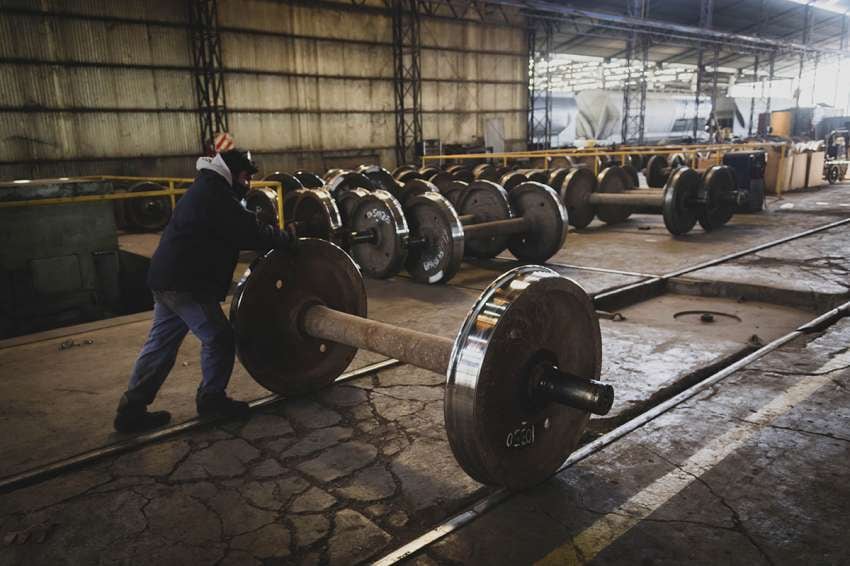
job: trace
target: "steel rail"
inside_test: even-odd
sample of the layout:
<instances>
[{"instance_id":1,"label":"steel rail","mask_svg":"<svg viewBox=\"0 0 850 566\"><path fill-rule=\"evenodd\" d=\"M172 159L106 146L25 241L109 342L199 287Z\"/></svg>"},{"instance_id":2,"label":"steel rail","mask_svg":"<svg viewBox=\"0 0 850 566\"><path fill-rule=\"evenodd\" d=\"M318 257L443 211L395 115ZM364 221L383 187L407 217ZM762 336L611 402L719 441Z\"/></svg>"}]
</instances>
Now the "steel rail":
<instances>
[{"instance_id":1,"label":"steel rail","mask_svg":"<svg viewBox=\"0 0 850 566\"><path fill-rule=\"evenodd\" d=\"M195 417L181 423L79 453L73 456L61 459L15 474L0 478L0 495L39 483L57 476L95 463L109 457L119 455L176 435L182 433L227 420L225 417L211 419ZM342 383L402 364L399 360L387 359L346 373L336 379L335 384ZM249 406L252 412L274 405L289 398L276 394L273 394L250 401Z\"/></svg>"},{"instance_id":2,"label":"steel rail","mask_svg":"<svg viewBox=\"0 0 850 566\"><path fill-rule=\"evenodd\" d=\"M850 224L850 217L843 219L775 240L754 246L750 248L729 254L658 276L654 276L639 282L594 296L594 301L602 299L609 299L627 291L634 291L641 288L664 283L669 280L696 271L721 264L751 254L838 227L843 225Z\"/></svg>"},{"instance_id":3,"label":"steel rail","mask_svg":"<svg viewBox=\"0 0 850 566\"><path fill-rule=\"evenodd\" d=\"M658 277L658 274L628 271L615 269L602 268L563 263L551 261L547 261L544 266L551 267L555 267L567 269L572 269L580 271L585 271L644 278L651 278ZM486 262L516 264L516 260L512 258L500 256L486 260L474 261L468 262L486 269Z\"/></svg>"}]
</instances>

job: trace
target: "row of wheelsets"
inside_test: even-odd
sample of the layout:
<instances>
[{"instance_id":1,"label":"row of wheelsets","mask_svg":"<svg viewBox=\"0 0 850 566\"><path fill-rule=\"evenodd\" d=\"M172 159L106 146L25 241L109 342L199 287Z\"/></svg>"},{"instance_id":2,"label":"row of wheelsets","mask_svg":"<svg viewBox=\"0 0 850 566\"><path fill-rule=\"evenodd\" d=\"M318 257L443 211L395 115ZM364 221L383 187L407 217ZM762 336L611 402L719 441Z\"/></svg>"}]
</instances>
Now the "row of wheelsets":
<instances>
[{"instance_id":1,"label":"row of wheelsets","mask_svg":"<svg viewBox=\"0 0 850 566\"><path fill-rule=\"evenodd\" d=\"M448 166L444 171L430 166L416 169L408 164L393 171L396 178L407 180L423 178L441 186L452 181L495 180L508 190L520 183L530 180L550 185L561 194L570 216L570 224L578 228L586 228L595 217L608 224L624 222L633 213L662 214L667 228L673 235L681 235L691 231L697 222L707 231L723 226L729 221L746 196L738 187L733 169L721 164L701 170L692 169L702 178L697 180L693 173L674 173L687 167L688 160L684 154L674 154L669 159L661 154L649 156L630 155L620 158L603 156L587 158L555 157L550 163L558 166L547 169L519 169L489 164ZM647 187L640 187L638 171L644 172ZM663 197L669 189L671 193L668 205Z\"/></svg>"},{"instance_id":2,"label":"row of wheelsets","mask_svg":"<svg viewBox=\"0 0 850 566\"><path fill-rule=\"evenodd\" d=\"M718 165L700 172L686 167L658 167L659 160L650 159L647 169L654 181L661 175L666 176L663 188L635 189L635 177L626 166L608 166L597 175L587 166L563 167L551 170L518 170L505 172L497 181L481 178L457 179L452 171L437 171L430 180L411 176L408 168L391 172L376 166L363 166L357 171L332 170L323 178L309 172L275 173L264 178L281 182L284 188L284 217L301 235L332 241L351 254L367 277L386 278L406 269L415 281L432 284L447 282L457 273L464 257L483 259L495 257L507 250L523 263L545 263L564 246L569 224L583 229L596 217L607 223L623 222L634 212L661 214L670 233L677 235L689 232L698 221L707 231L722 226L730 219L740 198L731 169ZM276 195L271 189L255 189L246 196L246 205L271 222L277 218ZM488 173L485 167L476 167L473 173Z\"/></svg>"},{"instance_id":3,"label":"row of wheelsets","mask_svg":"<svg viewBox=\"0 0 850 566\"><path fill-rule=\"evenodd\" d=\"M416 179L403 183L395 182L388 171L369 166L369 175L361 171L336 172L324 179L298 172L294 175L275 174L275 179L284 184L284 216L300 236L320 238L335 243L351 254L366 276L385 279L406 269L415 281L432 284L446 282L457 273L464 257L492 258L509 249L514 256L526 263L542 263L551 258L563 245L568 230L567 213L557 193L549 186L536 182L526 182L513 188L510 193L492 181L458 182L442 190L428 180ZM275 217L273 191L259 189L246 196L247 205L269 220Z\"/></svg>"}]
</instances>

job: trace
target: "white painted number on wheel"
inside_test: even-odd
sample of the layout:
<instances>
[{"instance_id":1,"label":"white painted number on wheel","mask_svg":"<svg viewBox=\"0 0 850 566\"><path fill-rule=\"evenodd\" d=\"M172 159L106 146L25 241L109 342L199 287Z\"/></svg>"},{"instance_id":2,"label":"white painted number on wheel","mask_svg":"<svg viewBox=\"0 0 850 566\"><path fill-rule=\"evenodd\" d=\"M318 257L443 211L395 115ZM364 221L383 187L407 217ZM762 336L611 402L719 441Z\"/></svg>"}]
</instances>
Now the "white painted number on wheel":
<instances>
[{"instance_id":1,"label":"white painted number on wheel","mask_svg":"<svg viewBox=\"0 0 850 566\"><path fill-rule=\"evenodd\" d=\"M388 224L392 221L389 215L385 210L377 209L371 209L367 211L366 216L368 219L377 221L380 224Z\"/></svg>"},{"instance_id":2,"label":"white painted number on wheel","mask_svg":"<svg viewBox=\"0 0 850 566\"><path fill-rule=\"evenodd\" d=\"M506 447L511 448L521 448L521 447L533 445L535 441L535 429L534 425L523 422L520 427L508 433L506 437Z\"/></svg>"}]
</instances>

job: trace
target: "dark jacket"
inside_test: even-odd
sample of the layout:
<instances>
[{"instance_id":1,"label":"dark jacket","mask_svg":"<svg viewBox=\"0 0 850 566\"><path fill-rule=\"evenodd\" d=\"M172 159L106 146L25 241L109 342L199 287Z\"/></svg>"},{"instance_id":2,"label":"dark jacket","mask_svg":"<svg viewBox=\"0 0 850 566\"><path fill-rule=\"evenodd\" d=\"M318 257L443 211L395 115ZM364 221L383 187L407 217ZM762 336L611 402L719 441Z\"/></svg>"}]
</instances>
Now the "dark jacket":
<instances>
[{"instance_id":1,"label":"dark jacket","mask_svg":"<svg viewBox=\"0 0 850 566\"><path fill-rule=\"evenodd\" d=\"M230 286L240 250L249 249L264 251L285 245L288 236L274 227L259 223L254 213L247 211L239 201L236 193L222 176L210 170L201 170L190 188L179 200L151 261L148 276L148 285L153 290L189 291L200 301L224 301Z\"/></svg>"}]
</instances>

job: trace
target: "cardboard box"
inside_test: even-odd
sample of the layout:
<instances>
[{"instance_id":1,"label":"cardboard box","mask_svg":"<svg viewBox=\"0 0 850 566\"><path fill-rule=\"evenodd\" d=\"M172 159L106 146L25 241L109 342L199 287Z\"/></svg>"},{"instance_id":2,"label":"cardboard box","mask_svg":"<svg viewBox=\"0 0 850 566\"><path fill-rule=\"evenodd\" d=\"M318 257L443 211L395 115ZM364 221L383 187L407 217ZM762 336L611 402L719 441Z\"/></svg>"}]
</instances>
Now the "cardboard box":
<instances>
[{"instance_id":1,"label":"cardboard box","mask_svg":"<svg viewBox=\"0 0 850 566\"><path fill-rule=\"evenodd\" d=\"M765 174L765 192L768 194L780 194L788 189L791 178L791 171L793 163L790 153L790 149L785 146L772 146L765 148L767 155Z\"/></svg>"},{"instance_id":2,"label":"cardboard box","mask_svg":"<svg viewBox=\"0 0 850 566\"><path fill-rule=\"evenodd\" d=\"M825 152L812 152L808 154L809 156L809 166L807 183L806 187L815 187L827 184L823 177L823 171L825 159Z\"/></svg>"},{"instance_id":3,"label":"cardboard box","mask_svg":"<svg viewBox=\"0 0 850 566\"><path fill-rule=\"evenodd\" d=\"M770 124L772 131L772 135L786 137L790 137L792 133L793 121L794 117L792 111L775 111L771 113L770 120Z\"/></svg>"},{"instance_id":4,"label":"cardboard box","mask_svg":"<svg viewBox=\"0 0 850 566\"><path fill-rule=\"evenodd\" d=\"M791 191L805 188L808 180L808 171L809 153L797 153L791 155L792 164L791 173L791 178L790 183L786 190Z\"/></svg>"}]
</instances>

